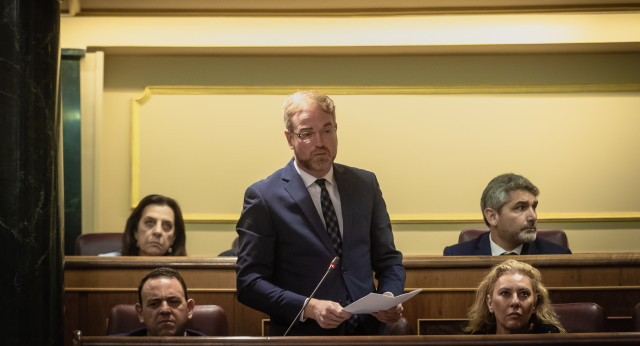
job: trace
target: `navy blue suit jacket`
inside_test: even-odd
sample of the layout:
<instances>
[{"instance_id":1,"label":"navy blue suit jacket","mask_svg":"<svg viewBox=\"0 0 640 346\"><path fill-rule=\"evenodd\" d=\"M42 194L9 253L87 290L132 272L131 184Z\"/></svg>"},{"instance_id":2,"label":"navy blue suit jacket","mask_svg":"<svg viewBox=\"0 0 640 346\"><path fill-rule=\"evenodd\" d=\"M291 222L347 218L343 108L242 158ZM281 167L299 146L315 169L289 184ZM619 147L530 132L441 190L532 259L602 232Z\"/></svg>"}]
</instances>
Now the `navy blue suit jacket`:
<instances>
[{"instance_id":1,"label":"navy blue suit jacket","mask_svg":"<svg viewBox=\"0 0 640 346\"><path fill-rule=\"evenodd\" d=\"M270 335L283 335L286 330L328 268L331 261L336 255L327 232L304 183L291 160L284 168L277 171L269 177L250 186L245 193L243 211L237 225L240 246L236 265L238 298L241 303L270 315ZM344 305L348 294L354 301L372 292L390 292L397 296L404 291L405 271L402 262L402 254L395 248L389 216L375 175L370 172L334 163L334 176L340 195L343 219L343 246L342 257L337 268L331 271L314 296L318 299L335 301ZM333 329L323 329L311 318L303 322L297 322L289 333L295 335L334 335L343 333L343 326ZM381 326L372 315L357 316L368 334L378 333ZM374 285L373 272L378 280L378 288Z\"/></svg>"},{"instance_id":2,"label":"navy blue suit jacket","mask_svg":"<svg viewBox=\"0 0 640 346\"><path fill-rule=\"evenodd\" d=\"M474 239L461 243L445 247L443 254L445 256L487 255L492 255L489 236L491 232L486 232ZM554 254L571 254L570 250L541 238L536 236L536 240L530 243L524 243L522 250L521 255Z\"/></svg>"}]
</instances>

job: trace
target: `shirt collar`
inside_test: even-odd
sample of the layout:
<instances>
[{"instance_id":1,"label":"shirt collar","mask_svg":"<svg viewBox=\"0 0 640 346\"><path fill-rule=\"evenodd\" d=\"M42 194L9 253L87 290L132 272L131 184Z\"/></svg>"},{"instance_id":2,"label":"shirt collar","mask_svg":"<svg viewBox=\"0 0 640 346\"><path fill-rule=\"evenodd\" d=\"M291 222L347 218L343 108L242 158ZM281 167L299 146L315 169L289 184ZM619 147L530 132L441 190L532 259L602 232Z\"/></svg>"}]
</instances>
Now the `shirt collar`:
<instances>
[{"instance_id":1,"label":"shirt collar","mask_svg":"<svg viewBox=\"0 0 640 346\"><path fill-rule=\"evenodd\" d=\"M491 233L489 237L490 241L491 252L493 256L497 256L502 254L505 252L513 252L519 255L520 255L523 247L523 244L521 244L517 247L512 250L506 250L502 248L498 245L492 240L492 236Z\"/></svg>"},{"instance_id":2,"label":"shirt collar","mask_svg":"<svg viewBox=\"0 0 640 346\"><path fill-rule=\"evenodd\" d=\"M294 159L294 167L301 177L306 187L309 188L318 178L315 177L303 170L299 168L296 161ZM323 177L329 184L333 185L334 183L333 165L332 165L328 173L324 176Z\"/></svg>"}]
</instances>

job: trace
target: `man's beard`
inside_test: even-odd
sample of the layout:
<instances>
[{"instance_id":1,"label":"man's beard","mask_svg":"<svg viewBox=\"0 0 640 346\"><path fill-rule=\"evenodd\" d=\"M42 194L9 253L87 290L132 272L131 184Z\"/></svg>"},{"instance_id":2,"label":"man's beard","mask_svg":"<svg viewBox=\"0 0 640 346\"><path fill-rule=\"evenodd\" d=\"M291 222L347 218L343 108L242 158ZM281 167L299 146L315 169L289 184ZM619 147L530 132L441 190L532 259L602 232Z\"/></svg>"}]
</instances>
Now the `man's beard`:
<instances>
[{"instance_id":1,"label":"man's beard","mask_svg":"<svg viewBox=\"0 0 640 346\"><path fill-rule=\"evenodd\" d=\"M300 166L308 170L313 171L328 171L332 165L335 157L331 158L330 153L328 153L329 155L323 157L322 159L313 157L307 160L302 160L298 162Z\"/></svg>"},{"instance_id":2,"label":"man's beard","mask_svg":"<svg viewBox=\"0 0 640 346\"><path fill-rule=\"evenodd\" d=\"M535 232L531 232L530 229L532 228L536 229L536 227L534 226L527 226L519 231L517 237L519 242L522 243L530 243L536 240L537 235L537 231Z\"/></svg>"},{"instance_id":3,"label":"man's beard","mask_svg":"<svg viewBox=\"0 0 640 346\"><path fill-rule=\"evenodd\" d=\"M308 170L313 171L322 171L327 170L331 167L332 163L332 160L306 160L300 162L300 165Z\"/></svg>"}]
</instances>

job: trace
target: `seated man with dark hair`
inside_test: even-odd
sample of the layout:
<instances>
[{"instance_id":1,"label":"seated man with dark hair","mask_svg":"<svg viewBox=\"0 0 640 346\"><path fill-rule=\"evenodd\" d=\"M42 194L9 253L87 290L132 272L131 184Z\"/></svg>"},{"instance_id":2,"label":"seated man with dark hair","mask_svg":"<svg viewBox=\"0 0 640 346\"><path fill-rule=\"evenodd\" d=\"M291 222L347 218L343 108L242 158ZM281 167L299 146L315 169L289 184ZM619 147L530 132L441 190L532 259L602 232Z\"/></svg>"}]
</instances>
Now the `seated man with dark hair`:
<instances>
[{"instance_id":1,"label":"seated man with dark hair","mask_svg":"<svg viewBox=\"0 0 640 346\"><path fill-rule=\"evenodd\" d=\"M143 278L138 288L138 295L139 301L136 305L136 309L139 319L146 327L123 334L119 336L205 336L205 334L192 330L186 329L187 323L192 317L195 301L188 298L186 285L179 272L171 268L162 267L153 270Z\"/></svg>"},{"instance_id":2,"label":"seated man with dark hair","mask_svg":"<svg viewBox=\"0 0 640 346\"><path fill-rule=\"evenodd\" d=\"M498 176L491 180L483 192L481 199L481 207L485 223L491 231L481 235L475 239L458 244L446 247L442 253L446 256L477 255L506 255L561 254L572 254L569 249L537 237L537 210L539 189L523 176L510 173Z\"/></svg>"}]
</instances>

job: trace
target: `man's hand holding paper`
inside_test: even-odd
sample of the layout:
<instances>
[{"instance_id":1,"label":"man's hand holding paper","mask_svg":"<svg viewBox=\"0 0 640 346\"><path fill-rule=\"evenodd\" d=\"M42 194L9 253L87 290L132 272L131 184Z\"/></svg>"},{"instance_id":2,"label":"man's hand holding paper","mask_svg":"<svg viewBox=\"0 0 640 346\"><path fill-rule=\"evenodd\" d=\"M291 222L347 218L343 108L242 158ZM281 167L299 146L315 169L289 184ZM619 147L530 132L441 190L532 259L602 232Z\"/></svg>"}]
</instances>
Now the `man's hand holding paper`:
<instances>
[{"instance_id":1,"label":"man's hand holding paper","mask_svg":"<svg viewBox=\"0 0 640 346\"><path fill-rule=\"evenodd\" d=\"M397 305L392 307L388 309L377 312L372 312L372 315L381 322L387 324L385 325L390 325L398 321L402 315L403 308L401 303ZM393 294L390 292L386 292L382 295L393 297Z\"/></svg>"},{"instance_id":2,"label":"man's hand holding paper","mask_svg":"<svg viewBox=\"0 0 640 346\"><path fill-rule=\"evenodd\" d=\"M411 292L400 295L395 297L388 292L384 294L371 293L344 308L344 310L355 314L361 314L370 313L383 323L390 324L396 321L401 317L403 309L402 304L405 301L411 298L422 290L418 289Z\"/></svg>"}]
</instances>

